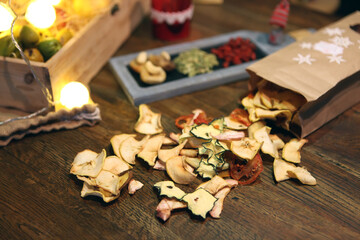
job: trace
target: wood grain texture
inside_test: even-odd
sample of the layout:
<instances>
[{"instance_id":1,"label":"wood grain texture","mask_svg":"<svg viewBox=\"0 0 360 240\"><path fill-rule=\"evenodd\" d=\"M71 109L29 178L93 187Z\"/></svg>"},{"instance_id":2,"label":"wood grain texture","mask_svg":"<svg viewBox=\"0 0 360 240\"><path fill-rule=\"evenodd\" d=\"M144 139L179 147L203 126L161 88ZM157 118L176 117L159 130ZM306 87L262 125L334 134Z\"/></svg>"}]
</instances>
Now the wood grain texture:
<instances>
[{"instance_id":1,"label":"wood grain texture","mask_svg":"<svg viewBox=\"0 0 360 240\"><path fill-rule=\"evenodd\" d=\"M81 182L69 173L74 156L86 148L99 152L104 148L111 153L110 139L113 135L121 133L132 133L138 114L137 108L131 105L110 71L109 66L104 66L90 84L92 98L100 107L103 120L96 126L29 136L20 141L15 141L0 149L0 239L222 239L360 239L360 233L360 127L360 105L355 106L336 118L308 137L309 142L302 149L302 161L319 183L315 186L304 186L295 181L275 182L272 171L272 160L264 156L264 171L253 185L239 187L230 192L226 199L221 218L216 220L209 217L204 221L194 218L186 211L178 211L164 224L155 217L155 209L159 200L152 187L155 182L169 179L164 172L151 170L139 160L134 167L134 178L144 183L144 187L132 196L123 190L119 199L107 205L95 198L80 198ZM269 17L278 0L264 1L227 0L219 6L197 5L190 35L184 42L241 29L267 31ZM162 122L166 132L177 131L173 120L180 115L188 114L195 108L202 108L211 116L217 117L229 114L237 106L237 100L247 93L247 81L233 83L149 104L154 111L162 114ZM116 56L171 44L154 39L151 34L150 21L148 16L118 51ZM289 30L312 27L317 29L338 19L338 17L319 14L294 6L290 11ZM187 186L179 186L189 193L201 180Z\"/></svg>"}]
</instances>

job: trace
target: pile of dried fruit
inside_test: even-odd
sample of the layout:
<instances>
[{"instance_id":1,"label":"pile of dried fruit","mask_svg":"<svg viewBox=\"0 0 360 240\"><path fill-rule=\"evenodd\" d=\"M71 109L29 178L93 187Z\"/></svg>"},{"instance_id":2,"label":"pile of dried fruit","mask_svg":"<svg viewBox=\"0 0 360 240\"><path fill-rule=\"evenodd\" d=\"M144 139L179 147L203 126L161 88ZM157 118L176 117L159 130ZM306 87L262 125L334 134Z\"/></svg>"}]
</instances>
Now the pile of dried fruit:
<instances>
[{"instance_id":1,"label":"pile of dried fruit","mask_svg":"<svg viewBox=\"0 0 360 240\"><path fill-rule=\"evenodd\" d=\"M86 149L77 154L74 159L70 172L72 174L76 175L76 177L84 182L81 194L82 197L93 196L101 197L104 202L110 202L118 198L122 189L127 186L129 194L133 194L143 186L143 184L136 180L132 179L132 166L121 158L116 156L106 156L106 152L104 148L99 154L88 149Z\"/></svg>"},{"instance_id":2,"label":"pile of dried fruit","mask_svg":"<svg viewBox=\"0 0 360 240\"><path fill-rule=\"evenodd\" d=\"M228 41L229 42L217 48L212 48L211 51L214 54L220 59L224 60L223 64L223 67L227 67L231 64L235 65L250 61L256 59L256 55L255 51L256 47L249 39L244 39L240 37L236 37L238 38L233 38Z\"/></svg>"},{"instance_id":3,"label":"pile of dried fruit","mask_svg":"<svg viewBox=\"0 0 360 240\"><path fill-rule=\"evenodd\" d=\"M263 169L261 154L268 154L274 158L273 169L276 182L294 178L298 179L302 184L315 185L317 181L307 170L299 165L301 160L300 151L302 147L307 141L303 139L292 139L286 143L279 137L271 133L271 128L257 115L256 121L252 121L247 111L239 108L235 110L228 116L216 119L209 118L203 110L197 109L191 114L179 117L175 123L181 129L181 133L170 133L168 138L163 132L160 113L153 113L147 105L143 104L139 108L140 115L135 127L136 132L146 135L140 140L136 140L137 134L124 134L116 135L110 140L115 156L105 158L104 153L98 154L86 150L78 154L75 158L71 172L84 181L83 198L89 194L100 196L107 202L116 199L129 178L131 165L135 164L137 159L141 159L154 169L166 171L172 181L165 181L159 182L154 185L162 199L156 209L158 217L165 221L170 217L172 210L177 209L188 208L194 215L205 218L208 213L214 218L219 218L223 207L224 199L231 189L239 184L246 185L253 183L259 176ZM194 183L198 176L207 181L199 185L193 193L186 193L174 184L189 184ZM280 106L288 106L286 110L295 106L290 102L283 99ZM137 186L140 182L132 182ZM265 92L259 90L259 95ZM268 109L268 111L280 111L276 110Z\"/></svg>"}]
</instances>

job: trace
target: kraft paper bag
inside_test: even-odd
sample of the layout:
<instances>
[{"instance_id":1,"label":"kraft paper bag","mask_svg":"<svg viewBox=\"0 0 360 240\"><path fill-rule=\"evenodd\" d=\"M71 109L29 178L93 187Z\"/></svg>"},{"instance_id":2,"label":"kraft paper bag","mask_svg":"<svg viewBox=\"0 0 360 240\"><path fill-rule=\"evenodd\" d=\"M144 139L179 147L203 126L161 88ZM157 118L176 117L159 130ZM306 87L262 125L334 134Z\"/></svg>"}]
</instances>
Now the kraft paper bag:
<instances>
[{"instance_id":1,"label":"kraft paper bag","mask_svg":"<svg viewBox=\"0 0 360 240\"><path fill-rule=\"evenodd\" d=\"M338 21L319 30L315 33L280 50L273 54L266 57L247 68L248 73L250 74L249 89L252 91L256 90L257 83L263 79L271 82L283 88L289 89L302 95L307 101L293 116L290 126L290 130L300 137L305 137L352 106L360 102L360 31L360 12L358 11Z\"/></svg>"}]
</instances>

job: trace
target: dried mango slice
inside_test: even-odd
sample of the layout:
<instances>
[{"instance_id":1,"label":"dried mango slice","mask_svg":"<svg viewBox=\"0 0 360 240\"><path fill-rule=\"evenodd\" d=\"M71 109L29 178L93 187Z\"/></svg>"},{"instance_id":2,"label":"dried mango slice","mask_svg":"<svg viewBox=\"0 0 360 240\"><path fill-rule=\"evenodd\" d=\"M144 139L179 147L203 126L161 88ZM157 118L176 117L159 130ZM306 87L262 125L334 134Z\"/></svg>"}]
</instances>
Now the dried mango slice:
<instances>
[{"instance_id":1,"label":"dried mango slice","mask_svg":"<svg viewBox=\"0 0 360 240\"><path fill-rule=\"evenodd\" d=\"M70 171L71 174L85 176L92 177L96 177L100 172L103 166L105 157L106 157L106 152L104 148L99 154L87 149L81 152L80 152L76 155L72 164L72 167Z\"/></svg>"},{"instance_id":2,"label":"dried mango slice","mask_svg":"<svg viewBox=\"0 0 360 240\"><path fill-rule=\"evenodd\" d=\"M180 188L176 187L173 181L163 181L159 182L158 181L155 185L154 183L154 188L155 188L159 191L159 195L161 196L165 196L169 198L175 198L180 200L181 199L185 196L186 193L182 190Z\"/></svg>"},{"instance_id":3,"label":"dried mango slice","mask_svg":"<svg viewBox=\"0 0 360 240\"><path fill-rule=\"evenodd\" d=\"M201 216L204 220L206 218L206 214L213 209L215 203L218 199L214 197L214 196L204 189L200 188L198 189L192 193L187 194L181 199L188 204L188 208L193 214L197 216Z\"/></svg>"}]
</instances>

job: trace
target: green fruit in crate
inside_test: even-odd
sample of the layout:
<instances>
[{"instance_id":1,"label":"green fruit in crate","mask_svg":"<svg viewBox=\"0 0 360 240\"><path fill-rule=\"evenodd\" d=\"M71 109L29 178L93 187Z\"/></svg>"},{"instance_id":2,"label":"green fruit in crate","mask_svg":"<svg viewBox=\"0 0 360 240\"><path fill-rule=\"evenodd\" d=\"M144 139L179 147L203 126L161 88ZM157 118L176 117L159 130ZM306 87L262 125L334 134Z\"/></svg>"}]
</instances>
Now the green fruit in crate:
<instances>
[{"instance_id":1,"label":"green fruit in crate","mask_svg":"<svg viewBox=\"0 0 360 240\"><path fill-rule=\"evenodd\" d=\"M64 28L58 32L56 36L56 38L62 45L63 47L73 36L73 35L71 31L65 28Z\"/></svg>"},{"instance_id":2,"label":"green fruit in crate","mask_svg":"<svg viewBox=\"0 0 360 240\"><path fill-rule=\"evenodd\" d=\"M25 56L31 61L44 62L44 59L42 55L38 49L34 48L29 48L31 49L25 49L24 52Z\"/></svg>"},{"instance_id":3,"label":"green fruit in crate","mask_svg":"<svg viewBox=\"0 0 360 240\"><path fill-rule=\"evenodd\" d=\"M62 46L60 42L56 39L47 39L49 40L45 40L39 43L37 47L38 49L41 53L44 58L45 62L46 61L52 57L54 55L60 50Z\"/></svg>"},{"instance_id":4,"label":"green fruit in crate","mask_svg":"<svg viewBox=\"0 0 360 240\"><path fill-rule=\"evenodd\" d=\"M7 57L11 55L16 49L15 45L12 40L10 35L8 35L0 39L0 56L4 56Z\"/></svg>"},{"instance_id":5,"label":"green fruit in crate","mask_svg":"<svg viewBox=\"0 0 360 240\"><path fill-rule=\"evenodd\" d=\"M48 39L53 39L54 37L52 33L47 29L40 29L39 32L40 39L39 42L41 42Z\"/></svg>"},{"instance_id":6,"label":"green fruit in crate","mask_svg":"<svg viewBox=\"0 0 360 240\"><path fill-rule=\"evenodd\" d=\"M34 47L39 40L39 34L36 29L28 25L24 25L21 30L20 33L19 39L22 44L24 48L29 48Z\"/></svg>"}]
</instances>

